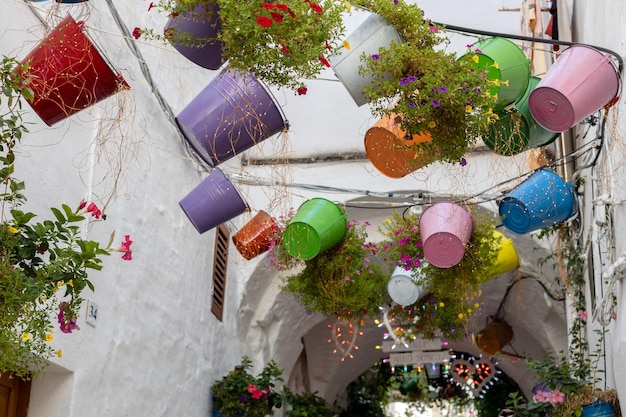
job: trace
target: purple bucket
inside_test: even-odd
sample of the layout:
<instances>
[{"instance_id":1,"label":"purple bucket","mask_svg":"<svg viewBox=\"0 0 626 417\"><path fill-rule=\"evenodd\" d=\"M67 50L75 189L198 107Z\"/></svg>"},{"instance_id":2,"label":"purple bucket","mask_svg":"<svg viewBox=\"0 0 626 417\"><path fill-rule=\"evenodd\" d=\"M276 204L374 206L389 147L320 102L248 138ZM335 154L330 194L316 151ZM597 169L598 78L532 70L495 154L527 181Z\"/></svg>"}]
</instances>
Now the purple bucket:
<instances>
[{"instance_id":1,"label":"purple bucket","mask_svg":"<svg viewBox=\"0 0 626 417\"><path fill-rule=\"evenodd\" d=\"M220 169L216 168L198 185L185 197L179 203L180 206L199 233L203 233L245 212L249 208L238 191Z\"/></svg>"},{"instance_id":2,"label":"purple bucket","mask_svg":"<svg viewBox=\"0 0 626 417\"><path fill-rule=\"evenodd\" d=\"M528 98L528 104L530 112L537 123L547 130L553 132L564 132L612 101L618 95L620 84L619 75L610 55L606 55L588 46L577 45L566 49L550 68Z\"/></svg>"},{"instance_id":3,"label":"purple bucket","mask_svg":"<svg viewBox=\"0 0 626 417\"><path fill-rule=\"evenodd\" d=\"M219 9L217 3L200 4L192 11L169 19L164 28L164 34L171 30L175 33L183 33L190 35L193 39L216 39L221 29L219 14ZM223 43L216 40L210 41L202 41L196 40L185 44L173 42L173 47L185 57L194 63L204 68L215 70L219 69L225 61L222 55ZM174 40L176 36L174 33Z\"/></svg>"},{"instance_id":4,"label":"purple bucket","mask_svg":"<svg viewBox=\"0 0 626 417\"><path fill-rule=\"evenodd\" d=\"M424 258L433 265L440 268L448 268L460 263L465 253L465 248L470 239L473 232L473 221L472 214L459 204L448 202L439 202L426 209L420 217L419 227L423 245Z\"/></svg>"},{"instance_id":5,"label":"purple bucket","mask_svg":"<svg viewBox=\"0 0 626 417\"><path fill-rule=\"evenodd\" d=\"M185 108L177 117L176 121L187 141L201 159L211 166L216 166L279 132L288 128L288 124L279 106L265 86L250 73L243 73L230 69L226 69L213 79Z\"/></svg>"}]
</instances>

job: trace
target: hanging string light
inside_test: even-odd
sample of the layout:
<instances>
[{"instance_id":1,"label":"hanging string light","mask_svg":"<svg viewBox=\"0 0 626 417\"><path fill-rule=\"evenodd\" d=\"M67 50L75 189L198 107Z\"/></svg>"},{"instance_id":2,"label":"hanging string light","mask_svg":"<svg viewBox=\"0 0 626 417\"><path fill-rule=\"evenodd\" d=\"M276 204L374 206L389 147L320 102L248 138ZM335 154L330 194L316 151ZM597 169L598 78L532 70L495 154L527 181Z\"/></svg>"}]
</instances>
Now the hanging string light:
<instances>
[{"instance_id":1,"label":"hanging string light","mask_svg":"<svg viewBox=\"0 0 626 417\"><path fill-rule=\"evenodd\" d=\"M331 333L331 337L326 341L330 344L334 344L333 354L339 354L342 362L347 358L351 359L355 358L352 352L360 347L356 344L358 336L364 335L359 326L351 322L338 318L335 323L328 323L327 326Z\"/></svg>"}]
</instances>

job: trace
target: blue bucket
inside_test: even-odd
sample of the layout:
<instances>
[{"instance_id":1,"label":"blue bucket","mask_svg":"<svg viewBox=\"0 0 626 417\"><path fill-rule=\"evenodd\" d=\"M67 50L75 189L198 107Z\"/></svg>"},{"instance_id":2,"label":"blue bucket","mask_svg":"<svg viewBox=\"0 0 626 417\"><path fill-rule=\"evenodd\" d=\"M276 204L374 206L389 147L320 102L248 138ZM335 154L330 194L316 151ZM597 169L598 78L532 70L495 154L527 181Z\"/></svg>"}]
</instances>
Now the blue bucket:
<instances>
[{"instance_id":1,"label":"blue bucket","mask_svg":"<svg viewBox=\"0 0 626 417\"><path fill-rule=\"evenodd\" d=\"M515 233L522 234L547 227L565 221L575 213L575 198L572 184L566 182L558 175L548 168L538 170L504 197L499 205L499 214L505 227Z\"/></svg>"},{"instance_id":2,"label":"blue bucket","mask_svg":"<svg viewBox=\"0 0 626 417\"><path fill-rule=\"evenodd\" d=\"M602 401L598 400L591 404L583 407L583 410L581 416L584 417L614 417L616 414L614 407L609 403Z\"/></svg>"}]
</instances>

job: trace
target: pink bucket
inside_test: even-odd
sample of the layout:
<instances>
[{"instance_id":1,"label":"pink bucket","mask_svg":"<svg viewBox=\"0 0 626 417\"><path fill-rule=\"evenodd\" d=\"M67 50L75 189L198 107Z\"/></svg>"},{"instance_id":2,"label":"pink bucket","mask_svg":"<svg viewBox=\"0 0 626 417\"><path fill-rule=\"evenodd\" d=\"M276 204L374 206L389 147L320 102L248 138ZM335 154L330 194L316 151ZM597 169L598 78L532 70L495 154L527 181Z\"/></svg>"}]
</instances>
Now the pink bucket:
<instances>
[{"instance_id":1,"label":"pink bucket","mask_svg":"<svg viewBox=\"0 0 626 417\"><path fill-rule=\"evenodd\" d=\"M610 55L606 55L591 47L581 45L577 45L566 49L550 68L529 97L528 102L529 110L536 122L548 131L557 132L564 132L612 101L618 95L620 84L619 75Z\"/></svg>"},{"instance_id":2,"label":"pink bucket","mask_svg":"<svg viewBox=\"0 0 626 417\"><path fill-rule=\"evenodd\" d=\"M419 221L420 234L422 239L424 256L429 263L440 268L448 268L460 263L465 253L465 248L473 232L473 220L471 212L458 204L449 202L439 202L426 209L422 214Z\"/></svg>"}]
</instances>

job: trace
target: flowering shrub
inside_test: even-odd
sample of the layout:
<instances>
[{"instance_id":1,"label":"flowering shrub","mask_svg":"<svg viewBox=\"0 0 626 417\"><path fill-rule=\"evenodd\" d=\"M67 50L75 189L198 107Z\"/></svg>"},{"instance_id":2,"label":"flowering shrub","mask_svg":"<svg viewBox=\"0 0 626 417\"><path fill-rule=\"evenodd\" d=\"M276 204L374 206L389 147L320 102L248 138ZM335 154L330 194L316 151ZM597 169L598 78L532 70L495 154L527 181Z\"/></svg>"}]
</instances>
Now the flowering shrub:
<instances>
[{"instance_id":1,"label":"flowering shrub","mask_svg":"<svg viewBox=\"0 0 626 417\"><path fill-rule=\"evenodd\" d=\"M280 397L273 390L277 381L282 381L282 371L274 361L270 361L264 368L259 375L255 377L249 373L252 363L250 359L244 356L241 362L221 380L215 382L212 386L213 412L218 411L224 417L234 417L242 415L246 417L263 417L273 414L273 409L281 406Z\"/></svg>"},{"instance_id":2,"label":"flowering shrub","mask_svg":"<svg viewBox=\"0 0 626 417\"><path fill-rule=\"evenodd\" d=\"M497 257L497 250L493 238L494 222L490 218L474 213L474 231L466 247L466 252L461 262L449 268L439 268L423 261L423 251L419 228L419 219L415 214L394 212L392 218L384 222L380 230L386 240L378 246L382 247L381 256L386 262L393 262L411 272L416 284L428 290L429 294L410 306L391 305L383 309L387 314L397 337L412 340L419 335L428 338L443 336L452 339L460 339L466 335L466 329L469 319L480 306L474 299L480 295L480 284L493 277L488 272L493 266Z\"/></svg>"},{"instance_id":3,"label":"flowering shrub","mask_svg":"<svg viewBox=\"0 0 626 417\"><path fill-rule=\"evenodd\" d=\"M275 86L291 88L301 95L307 91L302 80L315 77L325 68L330 66L327 57L337 45L338 41L344 30L342 16L347 7L342 0L285 0L276 3L233 0L215 0L218 6L220 30L217 39L223 43L223 54L229 61L230 67L255 74L260 79ZM207 19L208 16L194 16L194 11L199 4L207 3L207 0L162 0L150 3L149 9L155 8L172 16L183 14L196 19ZM167 33L161 36L148 29L136 28L132 35L136 38L143 37L164 39L177 43L190 43L198 45L199 39L190 39L188 34Z\"/></svg>"},{"instance_id":4,"label":"flowering shrub","mask_svg":"<svg viewBox=\"0 0 626 417\"><path fill-rule=\"evenodd\" d=\"M360 224L353 220L348 223L346 234L343 241L335 247L318 255L312 259L304 261L305 265L302 271L286 278L282 289L296 296L309 311L322 313L328 316L339 316L348 320L360 320L369 313L376 313L380 305L389 304L389 298L385 290L391 271L390 266L377 261L378 246L368 241L366 229L369 223Z\"/></svg>"},{"instance_id":5,"label":"flowering shrub","mask_svg":"<svg viewBox=\"0 0 626 417\"><path fill-rule=\"evenodd\" d=\"M128 235L119 248L111 247L114 237L113 233L107 246L102 248L98 242L82 239L79 224L85 223L87 217L97 220L101 218L102 213L95 203L82 201L75 210L64 204L59 208L51 207L52 218L37 222L32 221L37 215L19 210L19 206L27 200L24 194L25 184L13 176L15 159L14 148L27 130L22 122L20 97L31 98L33 93L28 90L28 80L20 77L12 70L20 64L14 59L5 57L0 68L0 77L3 87L0 105L5 98L8 112L0 116L0 180L5 186L0 199L0 372L10 371L21 377L26 378L37 376L46 366L50 357L56 353L60 357L61 351L54 352L50 344L53 339L53 318L56 314L60 330L65 334L78 330L77 319L82 302L81 293L87 287L95 289L88 278L88 269L101 270L103 257L115 251L123 252L122 259L132 260L131 240Z\"/></svg>"},{"instance_id":6,"label":"flowering shrub","mask_svg":"<svg viewBox=\"0 0 626 417\"><path fill-rule=\"evenodd\" d=\"M489 92L490 82L485 73L475 70L472 58L477 51L469 51L461 60L454 54L445 51L446 38L442 34L442 28L424 17L423 12L417 5L402 1L362 0L362 6L382 16L396 29L406 42L402 43L393 42L388 48L382 48L376 53L369 56L363 55L361 73L366 76L375 76L372 85L364 87L364 91L373 113L379 116L389 116L406 134L409 142L413 135L430 134L432 140L419 143L406 143L425 160L441 160L447 162L459 162L469 146L473 144L488 131L488 125L496 119L491 108L494 101Z\"/></svg>"}]
</instances>

